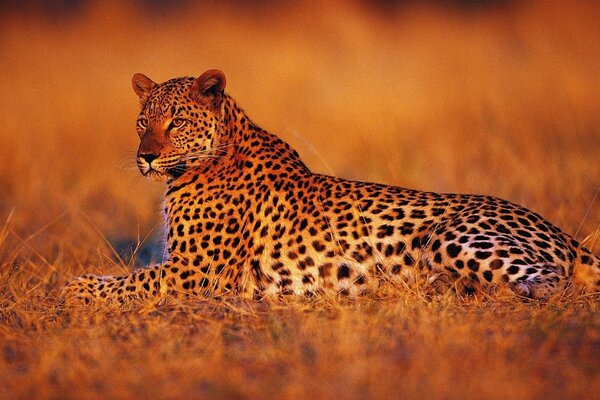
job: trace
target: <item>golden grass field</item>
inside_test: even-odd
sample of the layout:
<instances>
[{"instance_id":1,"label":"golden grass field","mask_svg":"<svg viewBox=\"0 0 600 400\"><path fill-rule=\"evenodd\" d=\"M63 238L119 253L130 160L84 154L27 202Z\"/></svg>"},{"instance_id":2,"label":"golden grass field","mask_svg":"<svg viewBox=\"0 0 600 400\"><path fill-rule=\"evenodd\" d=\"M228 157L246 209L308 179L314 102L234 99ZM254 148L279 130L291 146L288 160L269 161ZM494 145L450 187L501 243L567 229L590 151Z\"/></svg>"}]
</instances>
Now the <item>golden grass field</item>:
<instances>
[{"instance_id":1,"label":"golden grass field","mask_svg":"<svg viewBox=\"0 0 600 400\"><path fill-rule=\"evenodd\" d=\"M500 398L521 399L598 398L600 391L600 302L597 297L570 294L547 303L524 302L514 298L426 299L421 294L390 286L355 300L326 298L255 302L235 298L135 303L123 308L61 309L57 295L64 282L81 273L119 274L139 266L134 255L121 251L130 244L159 259L161 185L141 179L135 167L137 99L130 87L131 74L141 71L157 81L219 67L227 74L228 90L258 123L293 144L314 171L432 191L484 193L503 197L535 210L600 253L600 7L592 2L522 2L469 9L434 2L375 7L352 2L237 5L233 2L148 10L138 3L92 2L73 13L46 14L33 7L0 7L0 188L0 398L15 399L153 399L277 399Z\"/></svg>"}]
</instances>

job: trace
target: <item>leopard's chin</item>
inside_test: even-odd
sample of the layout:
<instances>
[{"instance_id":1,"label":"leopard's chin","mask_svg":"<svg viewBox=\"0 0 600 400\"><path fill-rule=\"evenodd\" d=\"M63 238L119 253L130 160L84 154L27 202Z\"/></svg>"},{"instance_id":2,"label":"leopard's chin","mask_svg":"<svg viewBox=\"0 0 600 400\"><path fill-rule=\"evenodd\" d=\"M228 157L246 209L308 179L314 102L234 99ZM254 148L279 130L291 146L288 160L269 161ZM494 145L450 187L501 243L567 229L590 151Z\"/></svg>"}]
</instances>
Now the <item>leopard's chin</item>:
<instances>
[{"instance_id":1,"label":"leopard's chin","mask_svg":"<svg viewBox=\"0 0 600 400\"><path fill-rule=\"evenodd\" d=\"M153 181L158 182L165 182L173 178L172 177L172 176L166 173L163 173L155 170L151 170L146 173L142 175Z\"/></svg>"}]
</instances>

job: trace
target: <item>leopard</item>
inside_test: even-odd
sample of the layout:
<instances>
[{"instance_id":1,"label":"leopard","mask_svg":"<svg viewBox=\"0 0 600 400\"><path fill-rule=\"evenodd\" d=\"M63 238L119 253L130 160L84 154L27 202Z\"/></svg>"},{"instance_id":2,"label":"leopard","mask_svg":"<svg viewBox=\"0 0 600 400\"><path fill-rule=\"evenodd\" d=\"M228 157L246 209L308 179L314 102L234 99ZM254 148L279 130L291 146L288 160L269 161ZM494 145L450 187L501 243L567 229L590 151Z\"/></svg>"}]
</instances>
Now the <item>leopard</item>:
<instances>
[{"instance_id":1,"label":"leopard","mask_svg":"<svg viewBox=\"0 0 600 400\"><path fill-rule=\"evenodd\" d=\"M392 281L401 290L421 290L438 294L474 295L507 292L524 299L547 300L573 286L589 294L600 291L600 259L571 236L531 210L494 196L467 194L445 194L340 178L311 172L294 149L281 138L259 127L225 90L226 80L224 72L213 68L196 77L180 77L157 83L141 73L133 74L132 85L142 107L135 127L140 138L135 160L142 175L165 184L164 209L164 261L118 276L82 275L63 286L63 296L69 303L88 304L100 302L124 303L137 299L170 296L193 298L228 296L257 299L286 295L314 296L318 295L357 296Z\"/></svg>"}]
</instances>

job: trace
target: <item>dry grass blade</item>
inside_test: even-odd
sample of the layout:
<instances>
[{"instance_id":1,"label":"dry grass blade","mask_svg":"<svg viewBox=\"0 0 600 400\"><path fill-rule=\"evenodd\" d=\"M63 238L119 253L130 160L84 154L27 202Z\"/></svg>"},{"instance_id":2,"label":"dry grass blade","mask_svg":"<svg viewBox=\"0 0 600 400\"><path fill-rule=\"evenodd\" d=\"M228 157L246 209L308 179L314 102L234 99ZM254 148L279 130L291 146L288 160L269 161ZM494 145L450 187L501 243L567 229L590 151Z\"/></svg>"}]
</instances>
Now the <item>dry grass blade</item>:
<instances>
[{"instance_id":1,"label":"dry grass blade","mask_svg":"<svg viewBox=\"0 0 600 400\"><path fill-rule=\"evenodd\" d=\"M591 201L584 214L581 222L578 227L573 236L575 238L577 238L578 234L587 218L597 198L600 193L600 186L599 186L594 194ZM587 236L582 242L582 243L587 241L590 237L590 236L594 235L594 244L597 237L599 228L597 228L595 232Z\"/></svg>"}]
</instances>

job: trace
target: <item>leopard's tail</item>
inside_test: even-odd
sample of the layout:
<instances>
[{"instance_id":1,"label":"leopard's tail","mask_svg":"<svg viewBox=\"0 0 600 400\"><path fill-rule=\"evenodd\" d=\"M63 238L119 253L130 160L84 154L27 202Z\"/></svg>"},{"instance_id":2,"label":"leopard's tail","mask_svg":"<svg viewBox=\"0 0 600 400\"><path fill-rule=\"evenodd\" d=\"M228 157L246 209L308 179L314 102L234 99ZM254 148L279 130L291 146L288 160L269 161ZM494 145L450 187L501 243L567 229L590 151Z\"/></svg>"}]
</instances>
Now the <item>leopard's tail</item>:
<instances>
[{"instance_id":1,"label":"leopard's tail","mask_svg":"<svg viewBox=\"0 0 600 400\"><path fill-rule=\"evenodd\" d=\"M574 261L572 282L578 287L582 287L586 292L591 292L600 293L600 259L589 250L581 244L576 244L576 256Z\"/></svg>"}]
</instances>

